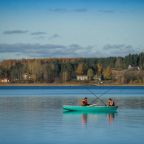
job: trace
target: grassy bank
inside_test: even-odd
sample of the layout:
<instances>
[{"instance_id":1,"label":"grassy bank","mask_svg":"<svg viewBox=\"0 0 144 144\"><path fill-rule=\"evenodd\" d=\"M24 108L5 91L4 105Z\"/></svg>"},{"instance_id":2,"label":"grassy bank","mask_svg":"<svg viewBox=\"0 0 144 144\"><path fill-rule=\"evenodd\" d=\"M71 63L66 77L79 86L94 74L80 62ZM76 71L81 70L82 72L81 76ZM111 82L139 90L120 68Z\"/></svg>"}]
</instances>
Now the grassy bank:
<instances>
[{"instance_id":1,"label":"grassy bank","mask_svg":"<svg viewBox=\"0 0 144 144\"><path fill-rule=\"evenodd\" d=\"M65 83L0 83L0 86L144 86L144 83L134 84L120 84L116 83L106 84L107 83L101 84L88 83L74 82L67 82Z\"/></svg>"}]
</instances>

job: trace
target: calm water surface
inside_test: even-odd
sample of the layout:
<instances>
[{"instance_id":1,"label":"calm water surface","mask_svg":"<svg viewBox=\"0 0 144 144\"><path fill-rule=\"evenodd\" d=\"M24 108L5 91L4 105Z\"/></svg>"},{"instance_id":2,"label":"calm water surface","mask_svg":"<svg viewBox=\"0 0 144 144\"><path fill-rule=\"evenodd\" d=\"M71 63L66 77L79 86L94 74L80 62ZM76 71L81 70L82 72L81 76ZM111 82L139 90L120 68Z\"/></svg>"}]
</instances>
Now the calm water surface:
<instances>
[{"instance_id":1,"label":"calm water surface","mask_svg":"<svg viewBox=\"0 0 144 144\"><path fill-rule=\"evenodd\" d=\"M144 138L144 87L88 87L83 87L0 87L0 144L55 144L59 143L72 144L88 144L92 143L109 144L143 144ZM64 112L62 108L62 104L67 104L78 105L81 98L87 96L90 102L94 100L95 96L90 93L89 90L93 92L98 96L102 96L102 99L106 102L109 97L112 97L116 102L119 108L117 113L80 113ZM100 100L96 102L100 105Z\"/></svg>"}]
</instances>

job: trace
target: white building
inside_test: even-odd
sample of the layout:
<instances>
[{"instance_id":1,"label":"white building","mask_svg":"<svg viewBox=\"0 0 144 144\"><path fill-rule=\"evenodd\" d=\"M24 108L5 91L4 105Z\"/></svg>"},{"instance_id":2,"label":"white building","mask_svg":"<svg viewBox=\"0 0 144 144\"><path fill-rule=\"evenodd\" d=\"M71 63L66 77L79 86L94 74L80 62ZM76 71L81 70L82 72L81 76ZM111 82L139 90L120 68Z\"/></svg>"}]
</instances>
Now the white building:
<instances>
[{"instance_id":1,"label":"white building","mask_svg":"<svg viewBox=\"0 0 144 144\"><path fill-rule=\"evenodd\" d=\"M140 71L141 70L139 66L134 67L130 65L128 67L129 70L136 70Z\"/></svg>"},{"instance_id":2,"label":"white building","mask_svg":"<svg viewBox=\"0 0 144 144\"><path fill-rule=\"evenodd\" d=\"M5 78L1 79L0 80L1 83L6 83L10 82L9 79Z\"/></svg>"},{"instance_id":3,"label":"white building","mask_svg":"<svg viewBox=\"0 0 144 144\"><path fill-rule=\"evenodd\" d=\"M88 80L88 76L86 75L77 75L77 80L84 81L84 80Z\"/></svg>"}]
</instances>

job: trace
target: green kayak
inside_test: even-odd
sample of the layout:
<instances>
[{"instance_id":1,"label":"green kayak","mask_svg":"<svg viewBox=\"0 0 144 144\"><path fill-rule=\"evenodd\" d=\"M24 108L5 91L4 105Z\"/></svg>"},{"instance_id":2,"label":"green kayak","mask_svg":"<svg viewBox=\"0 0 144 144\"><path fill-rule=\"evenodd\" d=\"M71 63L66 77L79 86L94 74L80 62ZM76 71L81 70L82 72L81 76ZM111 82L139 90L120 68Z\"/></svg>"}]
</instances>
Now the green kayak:
<instances>
[{"instance_id":1,"label":"green kayak","mask_svg":"<svg viewBox=\"0 0 144 144\"><path fill-rule=\"evenodd\" d=\"M64 105L63 108L65 110L70 111L74 111L89 112L116 112L118 107L119 106L98 106L94 105L84 106L76 106L68 105Z\"/></svg>"}]
</instances>

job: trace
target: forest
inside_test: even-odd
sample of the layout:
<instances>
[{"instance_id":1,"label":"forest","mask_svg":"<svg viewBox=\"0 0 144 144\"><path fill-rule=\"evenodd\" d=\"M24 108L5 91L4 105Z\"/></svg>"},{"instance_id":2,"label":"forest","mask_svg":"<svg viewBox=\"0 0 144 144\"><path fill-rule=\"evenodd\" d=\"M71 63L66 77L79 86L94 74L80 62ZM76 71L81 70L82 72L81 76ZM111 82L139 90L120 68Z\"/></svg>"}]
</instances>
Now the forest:
<instances>
[{"instance_id":1,"label":"forest","mask_svg":"<svg viewBox=\"0 0 144 144\"><path fill-rule=\"evenodd\" d=\"M85 82L93 82L102 81L106 83L108 82L111 83L144 83L144 54L143 52L139 54L130 54L124 57L117 57L95 58L52 58L34 59L30 59L8 60L4 60L0 62L0 82L19 83L54 83L75 82L80 81L84 83ZM86 76L86 79L82 80L78 80L76 76Z\"/></svg>"}]
</instances>

